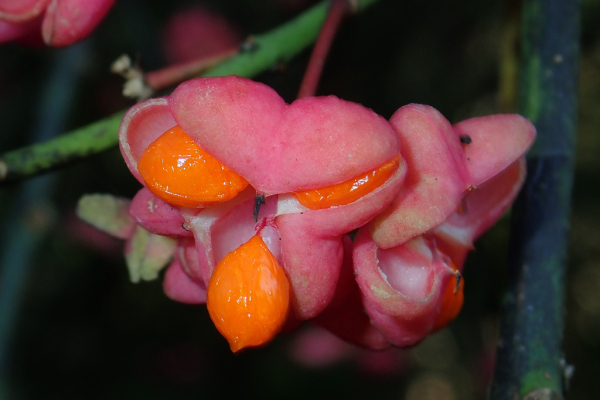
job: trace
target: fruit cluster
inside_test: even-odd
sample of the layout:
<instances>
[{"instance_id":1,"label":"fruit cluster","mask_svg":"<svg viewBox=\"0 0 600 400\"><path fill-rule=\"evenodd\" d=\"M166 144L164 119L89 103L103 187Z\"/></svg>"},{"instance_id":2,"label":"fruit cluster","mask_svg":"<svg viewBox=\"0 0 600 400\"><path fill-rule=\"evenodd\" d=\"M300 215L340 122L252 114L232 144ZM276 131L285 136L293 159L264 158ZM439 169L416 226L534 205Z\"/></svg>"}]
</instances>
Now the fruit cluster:
<instances>
[{"instance_id":1,"label":"fruit cluster","mask_svg":"<svg viewBox=\"0 0 600 400\"><path fill-rule=\"evenodd\" d=\"M475 118L452 125L436 110L428 106L412 104L400 108L388 121L363 106L331 96L303 98L287 105L270 87L247 79L233 77L199 78L183 83L168 97L147 100L134 106L124 117L119 133L121 151L130 170L144 187L130 203L129 213L138 226L154 234L174 238L174 246L159 247L173 257L164 276L164 290L171 299L188 303L205 303L218 330L227 338L233 351L267 342L282 329L291 328L308 319L349 341L371 348L412 345L454 320L463 303L463 283L460 271L474 240L504 213L522 185L525 172L524 154L536 135L531 123L519 115L497 115Z\"/></svg>"}]
</instances>

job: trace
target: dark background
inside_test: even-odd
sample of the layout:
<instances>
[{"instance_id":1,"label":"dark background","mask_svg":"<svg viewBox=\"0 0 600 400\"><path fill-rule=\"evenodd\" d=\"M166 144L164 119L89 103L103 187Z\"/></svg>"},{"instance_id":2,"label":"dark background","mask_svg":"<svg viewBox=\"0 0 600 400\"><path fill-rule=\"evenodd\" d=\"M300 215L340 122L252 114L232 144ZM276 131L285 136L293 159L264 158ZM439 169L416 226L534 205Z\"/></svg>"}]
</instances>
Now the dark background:
<instances>
[{"instance_id":1,"label":"dark background","mask_svg":"<svg viewBox=\"0 0 600 400\"><path fill-rule=\"evenodd\" d=\"M11 288L16 294L9 306L15 317L0 319L0 398L46 399L105 398L183 399L252 398L381 398L483 400L491 377L506 266L505 259L508 230L506 218L481 238L465 267L465 307L455 323L411 349L372 353L341 344L307 324L299 332L280 336L269 346L232 355L227 344L212 325L205 308L180 304L165 298L159 281L130 284L122 255L122 242L96 236L73 216L77 201L84 193L108 193L129 198L140 188L123 163L117 148L31 181L0 186L0 281L15 273L22 273L22 284ZM410 102L432 104L453 123L471 116L516 111L515 101L505 89L516 83L501 68L519 48L510 38L518 21L518 2L444 1L406 2L383 0L343 24L327 62L318 94L330 94L361 103L387 118L399 107ZM566 307L565 359L576 367L568 399L595 399L600 391L600 183L600 2L583 0L578 142ZM266 0L149 2L141 0L117 0L116 6L86 44L86 56L76 67L77 83L63 132L85 125L134 104L120 95L122 79L109 73L110 63L124 52L135 57L147 71L166 66L161 39L166 22L174 12L193 4L203 4L223 14L245 34L265 32L294 17L311 2ZM66 50L24 47L11 44L0 46L0 153L30 144L44 125L40 105L58 58ZM309 54L308 50L289 63L255 77L275 88L288 102L295 98Z\"/></svg>"}]
</instances>

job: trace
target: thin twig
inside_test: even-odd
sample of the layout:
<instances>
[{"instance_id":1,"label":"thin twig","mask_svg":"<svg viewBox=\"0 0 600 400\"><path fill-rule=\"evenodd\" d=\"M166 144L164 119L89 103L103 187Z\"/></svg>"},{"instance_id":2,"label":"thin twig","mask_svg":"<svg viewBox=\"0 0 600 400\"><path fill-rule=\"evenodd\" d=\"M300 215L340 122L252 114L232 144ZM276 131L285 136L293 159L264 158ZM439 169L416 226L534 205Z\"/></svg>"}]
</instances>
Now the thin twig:
<instances>
[{"instance_id":1,"label":"thin twig","mask_svg":"<svg viewBox=\"0 0 600 400\"><path fill-rule=\"evenodd\" d=\"M353 9L349 0L332 0L331 6L318 38L317 39L298 94L297 98L301 98L315 95L325 62L328 55L334 38L344 17Z\"/></svg>"},{"instance_id":2,"label":"thin twig","mask_svg":"<svg viewBox=\"0 0 600 400\"><path fill-rule=\"evenodd\" d=\"M158 91L178 84L186 80L196 77L239 53L241 47L237 46L210 57L205 57L187 62L169 66L162 69L145 73L142 69L132 63L131 59L127 55L123 55L113 62L111 69L112 72L120 75L126 79L123 90L123 95L138 101L144 100L152 96Z\"/></svg>"},{"instance_id":3,"label":"thin twig","mask_svg":"<svg viewBox=\"0 0 600 400\"><path fill-rule=\"evenodd\" d=\"M146 82L152 90L157 91L182 82L188 79L195 77L239 53L239 47L235 47L210 57L192 61L185 63L172 66L156 71L146 73Z\"/></svg>"}]
</instances>

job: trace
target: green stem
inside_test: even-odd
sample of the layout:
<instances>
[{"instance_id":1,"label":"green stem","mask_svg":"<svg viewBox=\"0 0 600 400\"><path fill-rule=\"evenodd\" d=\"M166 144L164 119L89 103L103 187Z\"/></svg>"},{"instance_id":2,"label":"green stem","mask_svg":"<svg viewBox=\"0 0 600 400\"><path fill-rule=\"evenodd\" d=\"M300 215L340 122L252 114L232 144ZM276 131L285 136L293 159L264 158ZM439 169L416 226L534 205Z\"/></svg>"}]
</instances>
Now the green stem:
<instances>
[{"instance_id":1,"label":"green stem","mask_svg":"<svg viewBox=\"0 0 600 400\"><path fill-rule=\"evenodd\" d=\"M204 72L222 63L226 60L238 54L241 50L236 46L221 53L208 58L204 57L199 59L181 64L174 65L155 71L145 73L145 82L153 92L178 84L186 80L200 75Z\"/></svg>"},{"instance_id":2,"label":"green stem","mask_svg":"<svg viewBox=\"0 0 600 400\"><path fill-rule=\"evenodd\" d=\"M54 139L5 153L0 159L0 182L14 180L35 175L42 172L67 164L72 161L82 159L88 156L102 152L115 146L118 141L117 134L120 123L125 111L121 111L109 117L62 135Z\"/></svg>"},{"instance_id":3,"label":"green stem","mask_svg":"<svg viewBox=\"0 0 600 400\"><path fill-rule=\"evenodd\" d=\"M93 123L70 132L50 141L29 146L6 153L0 157L0 183L31 176L115 147L118 142L118 127L125 110ZM215 76L236 75L244 77L252 77L280 62L286 62L314 42L327 15L328 1L323 1L287 23L264 34L254 36L247 43L249 48L207 72L202 76ZM361 11L379 0L359 0L357 9Z\"/></svg>"},{"instance_id":4,"label":"green stem","mask_svg":"<svg viewBox=\"0 0 600 400\"><path fill-rule=\"evenodd\" d=\"M580 3L575 0L525 0L523 9L522 58L520 108L521 113L532 120L537 129L538 137L528 159L528 177L513 210L509 266L509 285L505 303L495 372L490 399L563 399L565 374L561 346L563 330L564 286L572 183L573 181L580 23Z\"/></svg>"}]
</instances>

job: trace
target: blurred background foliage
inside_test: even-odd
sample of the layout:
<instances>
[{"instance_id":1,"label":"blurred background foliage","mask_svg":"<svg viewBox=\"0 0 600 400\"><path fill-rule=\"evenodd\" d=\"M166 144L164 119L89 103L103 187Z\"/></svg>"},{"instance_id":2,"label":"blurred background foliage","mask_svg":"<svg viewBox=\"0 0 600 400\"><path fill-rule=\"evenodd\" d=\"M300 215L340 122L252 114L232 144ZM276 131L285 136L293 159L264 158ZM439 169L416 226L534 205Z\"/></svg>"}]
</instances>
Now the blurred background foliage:
<instances>
[{"instance_id":1,"label":"blurred background foliage","mask_svg":"<svg viewBox=\"0 0 600 400\"><path fill-rule=\"evenodd\" d=\"M0 255L25 253L29 258L22 268L23 282L11 307L16 317L0 319L5 344L0 343L0 397L29 399L112 398L176 399L197 398L379 398L483 400L491 377L498 332L498 316L505 277L508 222L505 218L479 241L465 268L465 307L455 323L411 349L372 353L351 347L308 325L297 332L280 336L267 347L232 355L226 342L213 327L205 308L176 303L164 297L160 282L130 284L122 255L122 243L93 232L74 217L75 202L85 193L108 193L131 198L140 186L129 173L116 148L45 176L51 180L15 183L0 188ZM431 104L454 122L468 117L515 110L513 68L519 51L516 39L519 1L403 2L384 0L346 22L338 33L317 94L332 95L364 104L387 118L402 105L413 102ZM583 18L579 126L566 312L565 359L577 369L570 383L569 399L593 399L600 390L600 167L600 2L583 0ZM299 0L168 1L120 0L93 36L81 45L86 49L73 66L77 78L63 132L95 121L134 104L120 95L122 79L109 73L110 63L124 52L134 57L146 71L166 66L164 28L175 13L198 4L224 15L245 35L267 31L292 18L311 2ZM32 143L41 124L39 108L55 66L67 50L23 47L13 44L0 46L0 153ZM295 98L310 52L306 51L286 65L279 65L255 78L275 88L288 102ZM10 269L5 255L0 270L0 281L7 279ZM26 232L24 239L12 240L19 231Z\"/></svg>"}]
</instances>

